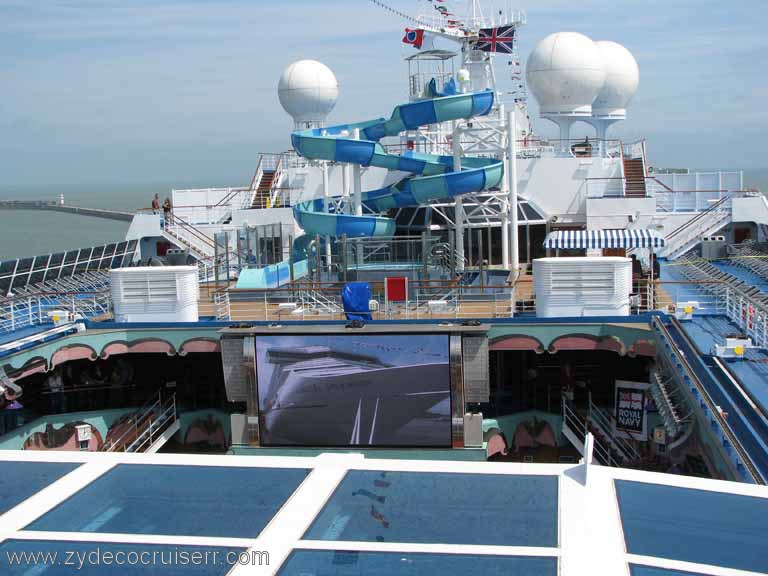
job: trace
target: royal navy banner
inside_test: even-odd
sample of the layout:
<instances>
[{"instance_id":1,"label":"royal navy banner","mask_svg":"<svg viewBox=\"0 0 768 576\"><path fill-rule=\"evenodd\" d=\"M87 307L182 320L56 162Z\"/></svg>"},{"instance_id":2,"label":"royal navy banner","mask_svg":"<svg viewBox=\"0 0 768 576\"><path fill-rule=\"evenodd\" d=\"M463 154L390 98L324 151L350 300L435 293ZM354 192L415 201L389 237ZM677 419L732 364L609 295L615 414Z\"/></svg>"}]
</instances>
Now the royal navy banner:
<instances>
[{"instance_id":1,"label":"royal navy banner","mask_svg":"<svg viewBox=\"0 0 768 576\"><path fill-rule=\"evenodd\" d=\"M630 437L639 440L647 439L646 420L646 392L648 384L617 380L615 391L615 425L617 433L624 432Z\"/></svg>"}]
</instances>

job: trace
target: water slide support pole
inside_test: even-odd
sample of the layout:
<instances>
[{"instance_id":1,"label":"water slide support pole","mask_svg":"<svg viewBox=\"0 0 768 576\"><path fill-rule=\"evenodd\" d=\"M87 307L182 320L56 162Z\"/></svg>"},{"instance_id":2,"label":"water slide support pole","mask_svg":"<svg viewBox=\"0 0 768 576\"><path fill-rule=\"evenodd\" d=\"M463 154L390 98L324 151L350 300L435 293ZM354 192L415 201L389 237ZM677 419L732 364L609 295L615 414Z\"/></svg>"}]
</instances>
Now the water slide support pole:
<instances>
[{"instance_id":1,"label":"water slide support pole","mask_svg":"<svg viewBox=\"0 0 768 576\"><path fill-rule=\"evenodd\" d=\"M326 214L330 212L330 199L328 165L328 161L322 161L322 173L323 195L324 200L323 205L323 210ZM327 235L325 237L325 247L326 265L328 272L330 272L331 266L331 237Z\"/></svg>"},{"instance_id":2,"label":"water slide support pole","mask_svg":"<svg viewBox=\"0 0 768 576\"><path fill-rule=\"evenodd\" d=\"M518 219L517 208L518 201L517 172L517 165L516 161L517 151L515 106L507 113L507 137L509 169L507 173L509 196L509 201L511 216L511 240L510 244L511 254L511 270L513 283L517 282L519 274ZM515 312L515 287L514 283L511 292L511 297L510 316L514 316Z\"/></svg>"},{"instance_id":3,"label":"water slide support pole","mask_svg":"<svg viewBox=\"0 0 768 576\"><path fill-rule=\"evenodd\" d=\"M509 191L508 180L506 177L502 183L502 192L507 195L504 200L505 208L502 212L501 239L502 243L502 266L508 270L511 266L509 250L509 237L510 239L509 217L511 209L509 203ZM500 121L503 131L506 127L506 117L503 104L499 106ZM508 175L510 170L508 160L505 154L504 163L504 173Z\"/></svg>"},{"instance_id":4,"label":"water slide support pole","mask_svg":"<svg viewBox=\"0 0 768 576\"><path fill-rule=\"evenodd\" d=\"M358 216L362 216L362 199L361 164L355 163L352 167L353 193L353 197L354 215ZM356 258L358 267L363 264L362 244L360 241L356 242L357 254ZM352 137L356 140L360 140L360 129L354 128Z\"/></svg>"},{"instance_id":5,"label":"water slide support pole","mask_svg":"<svg viewBox=\"0 0 768 576\"><path fill-rule=\"evenodd\" d=\"M461 196L456 196L455 201L455 250L458 272L464 272L464 215L463 204ZM458 172L461 171L461 132L458 122L454 122L452 137L454 171Z\"/></svg>"},{"instance_id":6,"label":"water slide support pole","mask_svg":"<svg viewBox=\"0 0 768 576\"><path fill-rule=\"evenodd\" d=\"M344 213L350 213L351 209L350 202L350 174L349 176L350 164L341 164L342 180L342 194L344 205Z\"/></svg>"}]
</instances>

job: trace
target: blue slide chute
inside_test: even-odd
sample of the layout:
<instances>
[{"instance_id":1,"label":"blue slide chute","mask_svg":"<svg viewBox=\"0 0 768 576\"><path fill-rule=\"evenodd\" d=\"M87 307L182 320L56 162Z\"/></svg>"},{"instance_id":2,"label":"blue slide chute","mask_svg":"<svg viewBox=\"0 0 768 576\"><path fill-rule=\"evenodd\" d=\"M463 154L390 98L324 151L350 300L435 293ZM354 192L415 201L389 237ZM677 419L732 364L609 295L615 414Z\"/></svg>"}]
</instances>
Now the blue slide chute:
<instances>
[{"instance_id":1,"label":"blue slide chute","mask_svg":"<svg viewBox=\"0 0 768 576\"><path fill-rule=\"evenodd\" d=\"M396 106L389 119L382 118L364 122L331 126L293 132L291 137L294 150L304 158L378 167L413 174L386 188L362 192L364 215L353 215L326 211L326 200L321 198L294 205L294 217L307 236L298 238L294 245L294 263L306 263L309 236L316 235L338 237L345 235L350 238L371 237L386 237L394 235L396 226L393 219L378 215L394 208L417 207L432 201L450 199L456 196L483 191L499 186L503 177L503 161L495 158L462 157L460 170L455 169L453 157L427 154L409 151L401 155L388 153L379 141L385 137L396 136L405 131L433 124L488 115L495 101L493 91L442 96ZM238 288L266 288L284 284L285 270L244 270L238 282ZM354 130L360 130L360 140L352 137ZM456 87L448 85L442 94L449 93Z\"/></svg>"},{"instance_id":2,"label":"blue slide chute","mask_svg":"<svg viewBox=\"0 0 768 576\"><path fill-rule=\"evenodd\" d=\"M414 174L391 187L364 192L362 200L367 213L361 216L325 212L323 198L303 203L294 207L295 218L306 233L333 236L345 234L350 237L392 236L396 225L391 219L375 215L394 208L419 206L435 200L446 200L458 195L477 192L498 186L503 176L503 162L492 158L462 158L462 170L455 170L452 157L408 152L402 155L389 154L378 141L385 137L392 136L427 125L487 115L493 107L494 96L491 90L481 92L451 95L396 106L390 118L299 131L292 133L292 144L297 153L312 160L323 160L372 166ZM360 140L351 137L355 129L360 130Z\"/></svg>"}]
</instances>

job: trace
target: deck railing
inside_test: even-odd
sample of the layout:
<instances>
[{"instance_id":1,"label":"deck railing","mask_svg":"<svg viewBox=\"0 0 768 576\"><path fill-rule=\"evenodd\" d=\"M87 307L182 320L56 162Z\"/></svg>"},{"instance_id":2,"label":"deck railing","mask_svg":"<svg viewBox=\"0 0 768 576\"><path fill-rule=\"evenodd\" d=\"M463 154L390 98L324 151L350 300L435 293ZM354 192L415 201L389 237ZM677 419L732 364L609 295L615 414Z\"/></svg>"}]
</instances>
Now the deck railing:
<instances>
[{"instance_id":1,"label":"deck railing","mask_svg":"<svg viewBox=\"0 0 768 576\"><path fill-rule=\"evenodd\" d=\"M177 418L177 411L175 393L164 399L161 390L150 399L150 400L128 417L127 421L120 427L121 433L118 437L111 440L101 450L108 452L145 452L173 425Z\"/></svg>"},{"instance_id":2,"label":"deck railing","mask_svg":"<svg viewBox=\"0 0 768 576\"><path fill-rule=\"evenodd\" d=\"M112 310L111 296L108 290L97 292L48 292L18 297L11 297L0 300L0 333L8 333L35 326L52 323L56 321L62 322L68 319L73 320L79 318L92 318L110 314Z\"/></svg>"}]
</instances>

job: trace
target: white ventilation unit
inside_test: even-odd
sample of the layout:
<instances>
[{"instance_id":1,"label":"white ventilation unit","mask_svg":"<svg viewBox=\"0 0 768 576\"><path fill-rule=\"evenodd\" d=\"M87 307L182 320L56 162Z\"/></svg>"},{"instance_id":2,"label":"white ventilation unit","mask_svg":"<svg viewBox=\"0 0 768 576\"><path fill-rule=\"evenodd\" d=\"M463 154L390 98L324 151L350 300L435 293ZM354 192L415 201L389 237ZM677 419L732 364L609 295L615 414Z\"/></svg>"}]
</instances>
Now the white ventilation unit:
<instances>
[{"instance_id":1,"label":"white ventilation unit","mask_svg":"<svg viewBox=\"0 0 768 576\"><path fill-rule=\"evenodd\" d=\"M164 266L162 267L136 267L110 270L110 278L115 322L197 322L199 318L198 309L199 292L197 266Z\"/></svg>"},{"instance_id":2,"label":"white ventilation unit","mask_svg":"<svg viewBox=\"0 0 768 576\"><path fill-rule=\"evenodd\" d=\"M554 257L534 260L533 266L537 316L547 318L560 317L611 316L625 316L630 314L630 294L632 290L632 272L630 259L619 257Z\"/></svg>"}]
</instances>

